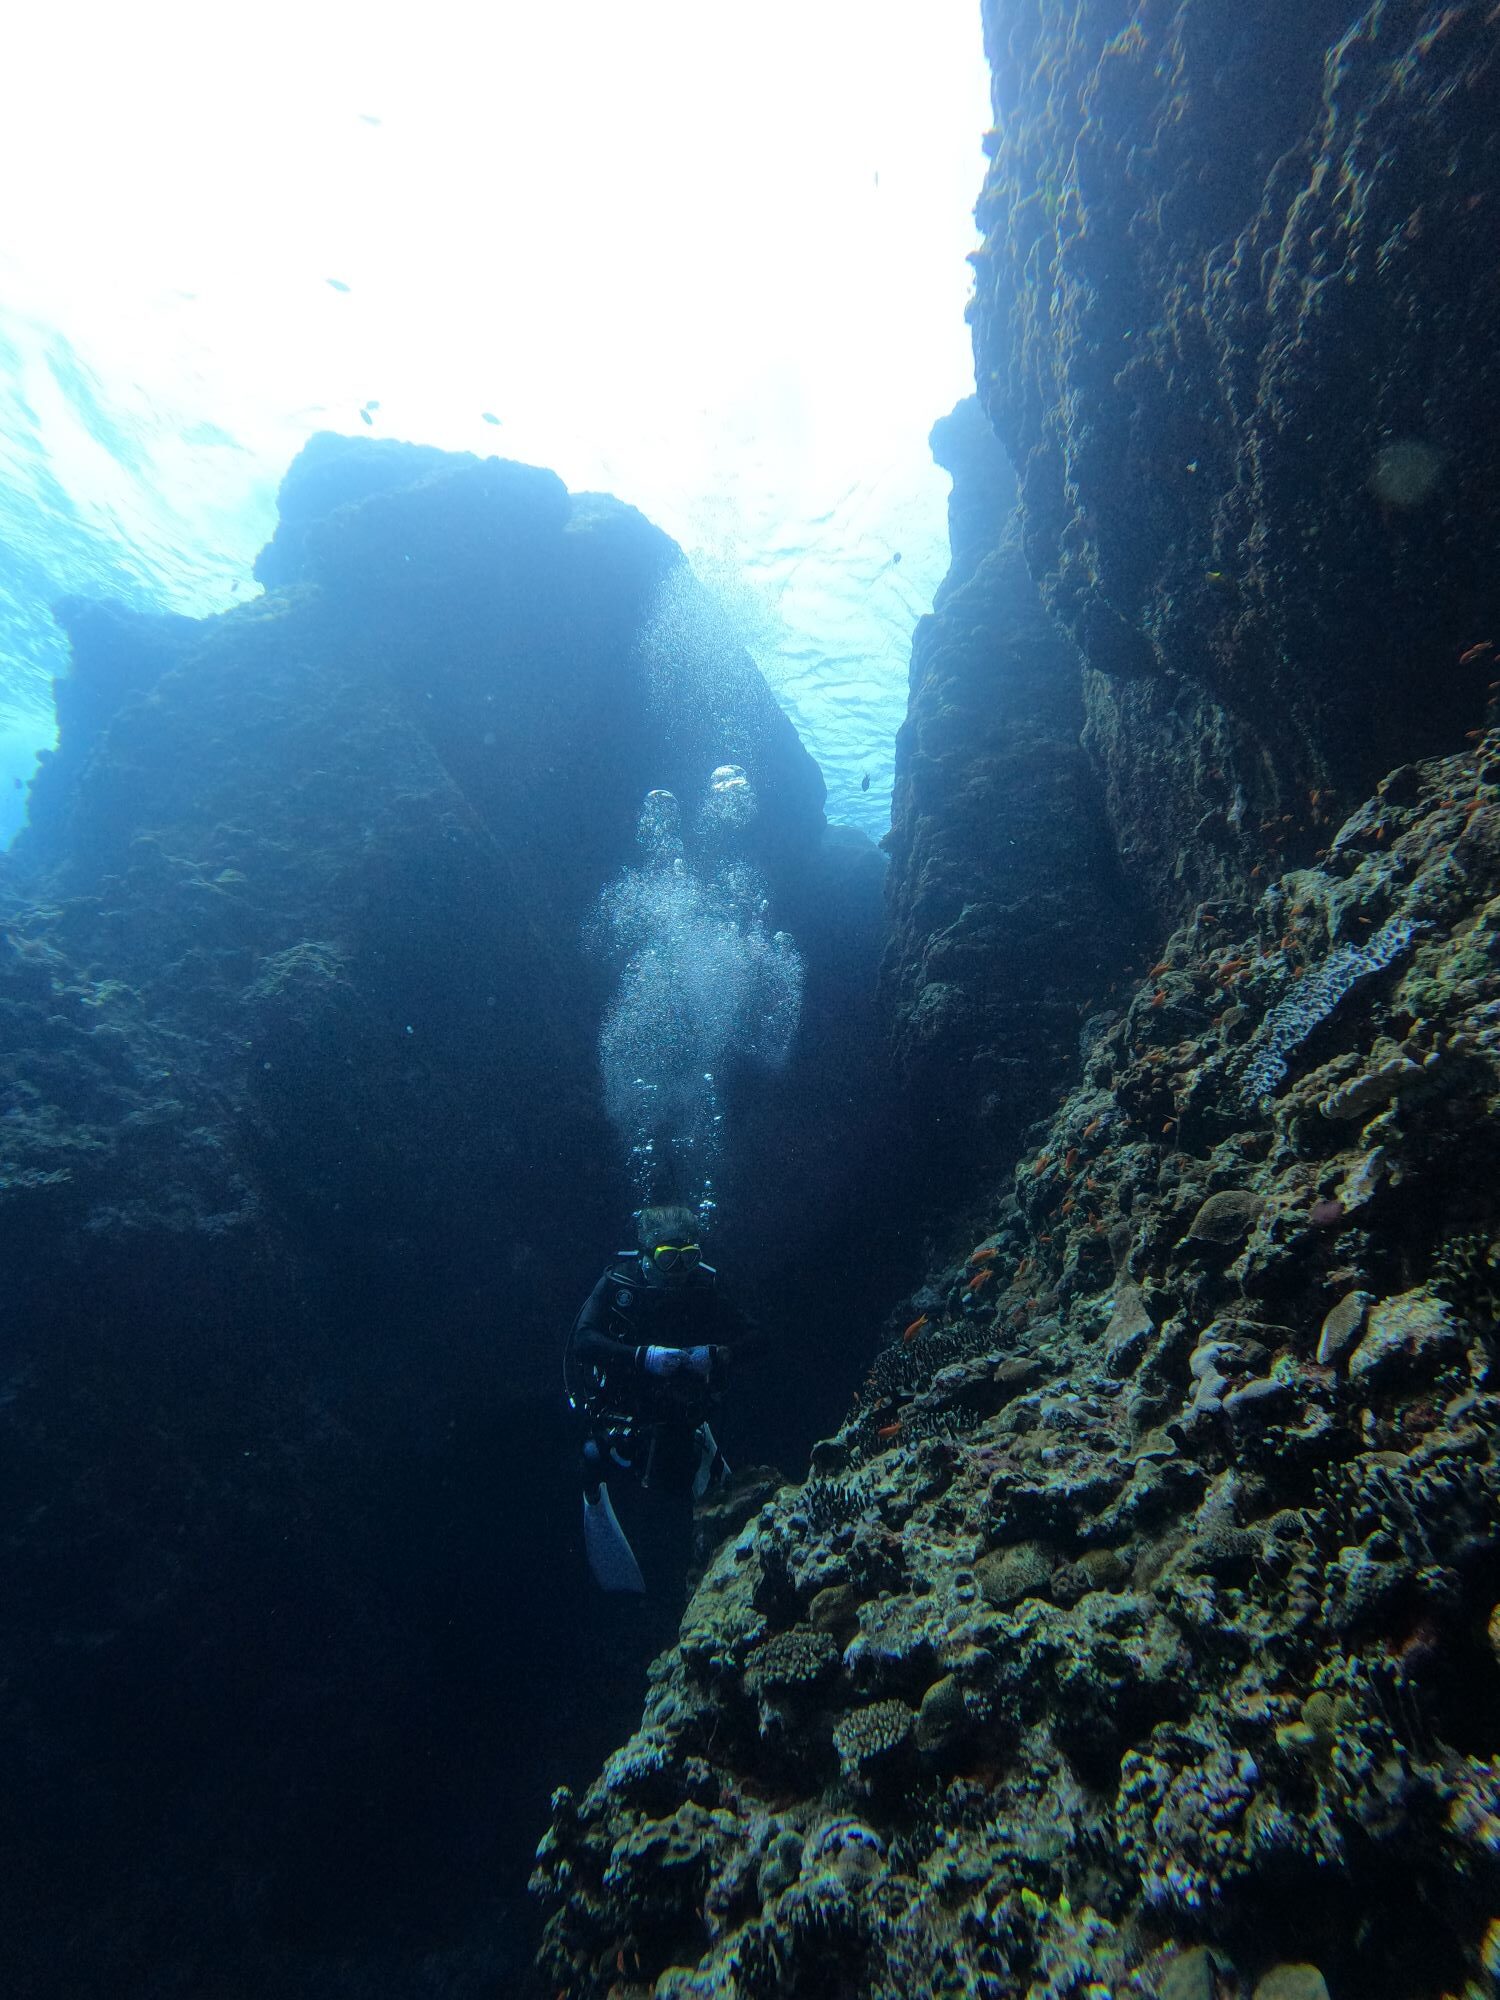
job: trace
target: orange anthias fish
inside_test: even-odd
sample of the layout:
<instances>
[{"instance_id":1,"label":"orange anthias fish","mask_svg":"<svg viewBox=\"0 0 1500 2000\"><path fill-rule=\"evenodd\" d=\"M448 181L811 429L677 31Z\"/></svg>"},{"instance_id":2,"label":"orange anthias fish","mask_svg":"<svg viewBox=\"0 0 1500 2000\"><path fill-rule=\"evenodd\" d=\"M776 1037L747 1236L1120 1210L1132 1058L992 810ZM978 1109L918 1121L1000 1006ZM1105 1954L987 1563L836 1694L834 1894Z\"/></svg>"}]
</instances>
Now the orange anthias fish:
<instances>
[{"instance_id":1,"label":"orange anthias fish","mask_svg":"<svg viewBox=\"0 0 1500 2000\"><path fill-rule=\"evenodd\" d=\"M884 1440L891 1438L901 1430L901 1423L899 1419L889 1424L877 1428L876 1434L877 1438Z\"/></svg>"},{"instance_id":2,"label":"orange anthias fish","mask_svg":"<svg viewBox=\"0 0 1500 2000\"><path fill-rule=\"evenodd\" d=\"M994 1275L993 1270L987 1267L980 1270L964 1287L965 1291L971 1295L976 1294Z\"/></svg>"},{"instance_id":3,"label":"orange anthias fish","mask_svg":"<svg viewBox=\"0 0 1500 2000\"><path fill-rule=\"evenodd\" d=\"M994 1246L983 1246L972 1251L967 1260L970 1267L988 1263L998 1255L998 1249Z\"/></svg>"},{"instance_id":4,"label":"orange anthias fish","mask_svg":"<svg viewBox=\"0 0 1500 2000\"><path fill-rule=\"evenodd\" d=\"M928 1325L930 1316L923 1314L906 1327L902 1336L903 1342L909 1342L914 1339L918 1332Z\"/></svg>"}]
</instances>

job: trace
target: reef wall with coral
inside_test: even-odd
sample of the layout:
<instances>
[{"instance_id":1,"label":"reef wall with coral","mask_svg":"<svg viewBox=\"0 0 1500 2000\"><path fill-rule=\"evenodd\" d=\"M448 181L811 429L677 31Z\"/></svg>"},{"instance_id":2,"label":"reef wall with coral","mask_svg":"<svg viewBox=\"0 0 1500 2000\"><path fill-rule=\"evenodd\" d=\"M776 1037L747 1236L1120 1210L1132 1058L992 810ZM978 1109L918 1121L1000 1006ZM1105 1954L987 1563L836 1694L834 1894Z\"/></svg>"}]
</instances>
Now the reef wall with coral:
<instances>
[{"instance_id":1,"label":"reef wall with coral","mask_svg":"<svg viewBox=\"0 0 1500 2000\"><path fill-rule=\"evenodd\" d=\"M980 403L1018 473L1017 543L1004 469L962 411L933 436L954 478L952 575L917 636L898 769L881 1008L916 1157L930 1163L948 1210L935 1269L886 1316L867 1375L809 1470L728 1532L653 1679L640 1729L587 1789L560 1788L533 1882L547 1921L539 1981L573 2000L1145 1996L1166 2000L1487 2000L1500 1976L1500 742L1496 460L1500 44L1493 5L1244 7L1217 0L984 0L995 96L973 314Z\"/></svg>"},{"instance_id":2,"label":"reef wall with coral","mask_svg":"<svg viewBox=\"0 0 1500 2000\"><path fill-rule=\"evenodd\" d=\"M898 1314L845 1423L814 1451L811 1477L774 1495L717 1556L652 1684L640 1730L584 1793L559 1792L534 1879L549 1916L541 1972L573 2000L748 2000L787 1995L1273 1995L1490 1993L1500 1934L1500 1484L1500 728L1467 754L1399 768L1336 834L1324 866L1289 872L1253 904L1202 904L1129 1005L1097 1039L1039 1148L1017 1167L981 1238Z\"/></svg>"}]
</instances>

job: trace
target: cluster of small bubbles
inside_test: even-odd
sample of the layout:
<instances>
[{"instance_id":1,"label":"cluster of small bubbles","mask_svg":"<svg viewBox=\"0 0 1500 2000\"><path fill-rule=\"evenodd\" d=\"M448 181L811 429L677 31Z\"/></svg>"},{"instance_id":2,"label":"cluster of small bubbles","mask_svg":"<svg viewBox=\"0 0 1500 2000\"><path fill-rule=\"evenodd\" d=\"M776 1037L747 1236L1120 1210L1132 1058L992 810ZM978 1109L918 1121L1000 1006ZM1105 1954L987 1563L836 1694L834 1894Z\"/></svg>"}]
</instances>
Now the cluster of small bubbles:
<instances>
[{"instance_id":1,"label":"cluster of small bubbles","mask_svg":"<svg viewBox=\"0 0 1500 2000\"><path fill-rule=\"evenodd\" d=\"M683 852L680 809L675 795L667 789L656 789L647 794L637 820L637 842L646 852L653 866L666 866L681 861Z\"/></svg>"},{"instance_id":2,"label":"cluster of small bubbles","mask_svg":"<svg viewBox=\"0 0 1500 2000\"><path fill-rule=\"evenodd\" d=\"M640 1201L695 1198L705 1219L716 1207L712 1188L725 1126L717 1080L724 1059L747 1057L773 1067L787 1060L800 1016L804 968L788 933L767 933L765 887L752 869L727 858L699 873L683 851L678 801L667 791L649 793L637 824L645 865L626 869L602 896L585 934L592 946L620 963L617 982L601 1028L599 1045L607 1111L626 1144L632 1182ZM729 798L754 795L739 768L724 765L713 776Z\"/></svg>"},{"instance_id":3,"label":"cluster of small bubbles","mask_svg":"<svg viewBox=\"0 0 1500 2000\"><path fill-rule=\"evenodd\" d=\"M765 669L774 663L780 643L779 620L730 566L695 557L693 567L683 560L660 583L642 630L640 645L652 706L666 718L680 713L711 714L736 749L750 749L763 727L764 711L751 693L759 687L751 656Z\"/></svg>"}]
</instances>

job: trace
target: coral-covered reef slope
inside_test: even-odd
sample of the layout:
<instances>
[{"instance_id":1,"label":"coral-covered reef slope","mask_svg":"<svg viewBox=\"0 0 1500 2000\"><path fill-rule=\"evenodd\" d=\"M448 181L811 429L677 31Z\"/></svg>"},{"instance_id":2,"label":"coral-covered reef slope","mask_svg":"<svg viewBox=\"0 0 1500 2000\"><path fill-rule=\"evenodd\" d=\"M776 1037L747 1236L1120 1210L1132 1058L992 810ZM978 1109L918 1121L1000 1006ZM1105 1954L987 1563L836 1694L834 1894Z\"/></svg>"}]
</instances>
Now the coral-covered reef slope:
<instances>
[{"instance_id":1,"label":"coral-covered reef slope","mask_svg":"<svg viewBox=\"0 0 1500 2000\"><path fill-rule=\"evenodd\" d=\"M1237 0L984 0L995 109L972 309L979 394L1019 472L1026 552L1048 602L1085 655L1093 742L1107 769L1120 849L1164 915L1225 889L1275 845L1299 861L1397 760L1454 749L1478 719L1486 668L1462 657L1493 630L1497 599L1500 264L1500 47L1491 0L1428 8L1315 0L1292 7L1246 7Z\"/></svg>"},{"instance_id":2,"label":"coral-covered reef slope","mask_svg":"<svg viewBox=\"0 0 1500 2000\"><path fill-rule=\"evenodd\" d=\"M1340 829L1322 866L1290 871L1255 901L1199 904L1123 1013L1101 1028L1080 1080L993 1206L990 1229L899 1315L844 1426L815 1450L813 1477L774 1496L714 1560L671 1651L657 1662L641 1728L584 1793L558 1792L534 1882L549 1917L541 1972L569 2000L748 2000L790 1995L1230 1994L1416 1996L1491 1989L1500 1905L1500 1264L1493 1168L1500 1151L1500 730L1463 755L1399 767Z\"/></svg>"},{"instance_id":3,"label":"coral-covered reef slope","mask_svg":"<svg viewBox=\"0 0 1500 2000\"><path fill-rule=\"evenodd\" d=\"M654 1677L641 1729L585 1792L559 1791L533 1883L548 1918L540 1978L574 2000L1154 1994L1166 2000L1490 1995L1500 1963L1500 751L1493 679L1500 629L1500 265L1500 43L1492 0L1253 7L1228 0L983 0L995 100L972 311L979 404L1017 471L1018 519L989 440L960 409L933 437L954 478L952 574L916 638L893 816L882 1022L922 1170L976 1234L892 1315L867 1380L803 1486L781 1490L719 1552ZM1151 934L1150 971L1117 1001L1108 982Z\"/></svg>"}]
</instances>

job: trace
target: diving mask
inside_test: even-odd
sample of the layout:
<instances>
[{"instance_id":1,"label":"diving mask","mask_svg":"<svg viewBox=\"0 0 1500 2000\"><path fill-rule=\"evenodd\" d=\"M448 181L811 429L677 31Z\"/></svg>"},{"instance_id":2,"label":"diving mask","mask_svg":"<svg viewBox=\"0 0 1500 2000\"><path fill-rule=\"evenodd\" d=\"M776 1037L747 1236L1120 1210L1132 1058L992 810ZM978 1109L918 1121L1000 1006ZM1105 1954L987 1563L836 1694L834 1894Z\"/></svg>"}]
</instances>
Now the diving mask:
<instances>
[{"instance_id":1,"label":"diving mask","mask_svg":"<svg viewBox=\"0 0 1500 2000\"><path fill-rule=\"evenodd\" d=\"M701 1260L701 1247L695 1243L681 1245L663 1244L655 1246L651 1253L652 1260L657 1270L664 1273L680 1270L687 1271L696 1267Z\"/></svg>"}]
</instances>

